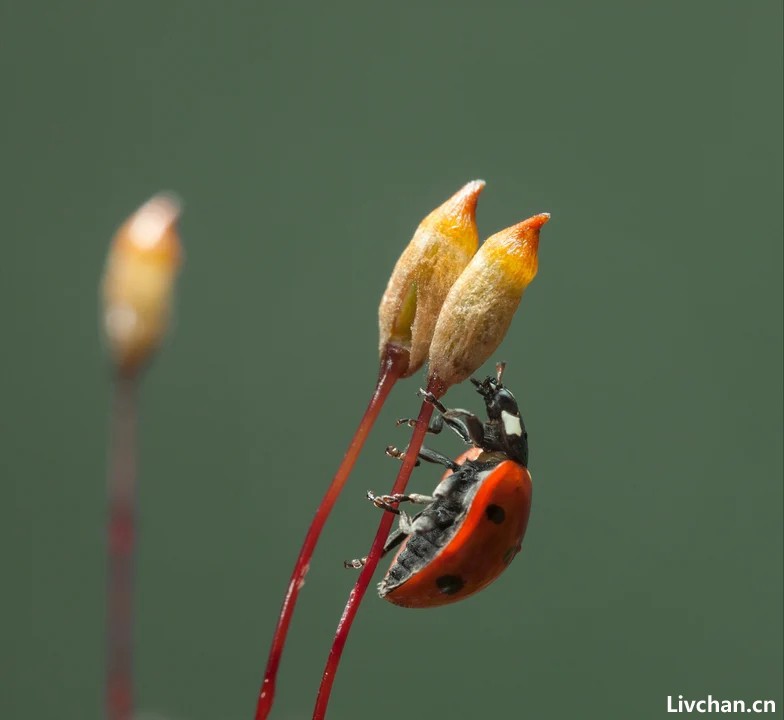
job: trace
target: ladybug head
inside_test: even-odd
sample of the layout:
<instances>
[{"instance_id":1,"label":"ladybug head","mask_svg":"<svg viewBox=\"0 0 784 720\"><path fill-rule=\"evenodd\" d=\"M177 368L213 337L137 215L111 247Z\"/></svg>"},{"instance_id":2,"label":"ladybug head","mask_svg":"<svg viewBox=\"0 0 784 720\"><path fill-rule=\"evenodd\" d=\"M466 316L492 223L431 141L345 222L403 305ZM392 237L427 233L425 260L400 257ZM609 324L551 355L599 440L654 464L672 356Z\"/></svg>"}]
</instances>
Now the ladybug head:
<instances>
[{"instance_id":1,"label":"ladybug head","mask_svg":"<svg viewBox=\"0 0 784 720\"><path fill-rule=\"evenodd\" d=\"M511 459L526 465L528 461L528 454L527 433L515 397L501 382L504 366L499 363L497 377L489 377L480 382L472 378L471 381L484 399L488 418L485 428L485 440L498 447L493 448L505 452Z\"/></svg>"}]
</instances>

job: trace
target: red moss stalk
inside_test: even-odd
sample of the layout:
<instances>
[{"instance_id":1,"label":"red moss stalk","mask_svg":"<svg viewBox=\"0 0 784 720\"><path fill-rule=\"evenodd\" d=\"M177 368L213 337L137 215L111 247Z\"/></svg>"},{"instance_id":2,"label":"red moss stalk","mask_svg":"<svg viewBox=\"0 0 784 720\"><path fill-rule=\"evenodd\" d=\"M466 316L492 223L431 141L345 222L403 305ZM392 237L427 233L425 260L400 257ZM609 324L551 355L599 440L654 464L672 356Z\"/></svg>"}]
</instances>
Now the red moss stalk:
<instances>
[{"instance_id":1,"label":"red moss stalk","mask_svg":"<svg viewBox=\"0 0 784 720\"><path fill-rule=\"evenodd\" d=\"M484 186L484 181L474 181L467 184L444 203L425 217L395 266L379 307L379 323L381 367L377 386L345 456L321 502L301 549L289 582L274 635L256 709L255 720L265 720L270 713L274 699L277 672L296 602L322 529L351 471L382 406L395 382L416 372L426 360L438 312L451 286L476 252L478 237L475 216L477 200Z\"/></svg>"},{"instance_id":2,"label":"red moss stalk","mask_svg":"<svg viewBox=\"0 0 784 720\"><path fill-rule=\"evenodd\" d=\"M448 388L470 377L496 349L504 338L525 289L535 276L539 265L537 258L540 228L549 220L549 214L540 214L496 234L485 242L451 287L442 304L429 344L429 380L427 390L438 398L442 397ZM384 513L365 564L345 606L326 664L314 710L313 720L323 720L343 650L352 625L379 561L394 520L393 513ZM401 468L390 494L404 493L426 433L433 411L432 403L424 401Z\"/></svg>"},{"instance_id":3,"label":"red moss stalk","mask_svg":"<svg viewBox=\"0 0 784 720\"><path fill-rule=\"evenodd\" d=\"M384 546L391 530L394 519L393 513L383 513L381 521L364 566L350 594L337 628L331 649L326 664L319 689L313 716L313 720L324 720L333 685L346 641L361 603L380 560ZM404 493L416 462L418 454L422 446L433 411L433 404L423 401L410 442L406 450L402 465L390 494ZM426 389L438 398L442 397L446 389L436 376L432 376Z\"/></svg>"},{"instance_id":4,"label":"red moss stalk","mask_svg":"<svg viewBox=\"0 0 784 720\"><path fill-rule=\"evenodd\" d=\"M256 720L265 720L271 710L274 699L277 673L293 612L314 551L326 521L344 486L379 413L389 393L408 365L408 353L390 346L382 362L376 388L345 455L327 491L323 497L303 543L290 579L273 638L255 715Z\"/></svg>"},{"instance_id":5,"label":"red moss stalk","mask_svg":"<svg viewBox=\"0 0 784 720\"><path fill-rule=\"evenodd\" d=\"M136 458L137 397L142 371L164 339L170 318L175 278L181 261L182 251L177 226L180 210L178 202L172 196L160 194L146 202L119 228L111 245L102 282L104 331L114 367L114 378L107 488L108 501L107 560L106 717L110 720L131 720L134 712L133 663L133 594L137 471Z\"/></svg>"},{"instance_id":6,"label":"red moss stalk","mask_svg":"<svg viewBox=\"0 0 784 720\"><path fill-rule=\"evenodd\" d=\"M112 428L108 484L107 640L106 717L110 720L131 720L133 712L133 624L132 597L134 562L136 501L136 459L137 381L135 377L118 376L115 381L112 415Z\"/></svg>"}]
</instances>

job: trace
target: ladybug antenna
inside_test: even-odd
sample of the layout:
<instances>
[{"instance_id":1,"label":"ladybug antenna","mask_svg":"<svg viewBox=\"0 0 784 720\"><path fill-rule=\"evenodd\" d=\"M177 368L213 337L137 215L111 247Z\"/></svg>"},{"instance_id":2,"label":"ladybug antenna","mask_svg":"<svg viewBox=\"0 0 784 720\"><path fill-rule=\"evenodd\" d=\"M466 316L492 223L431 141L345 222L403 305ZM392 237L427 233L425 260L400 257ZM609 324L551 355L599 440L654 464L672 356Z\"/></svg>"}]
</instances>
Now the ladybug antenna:
<instances>
[{"instance_id":1,"label":"ladybug antenna","mask_svg":"<svg viewBox=\"0 0 784 720\"><path fill-rule=\"evenodd\" d=\"M503 361L496 363L496 377L498 385L501 386L502 384L502 379L505 369L506 365L507 364Z\"/></svg>"},{"instance_id":2,"label":"ladybug antenna","mask_svg":"<svg viewBox=\"0 0 784 720\"><path fill-rule=\"evenodd\" d=\"M475 387L478 393L487 399L493 397L498 389L503 387L497 379L489 375L485 380L480 381L472 377L470 380ZM503 366L498 372L499 379L503 372Z\"/></svg>"}]
</instances>

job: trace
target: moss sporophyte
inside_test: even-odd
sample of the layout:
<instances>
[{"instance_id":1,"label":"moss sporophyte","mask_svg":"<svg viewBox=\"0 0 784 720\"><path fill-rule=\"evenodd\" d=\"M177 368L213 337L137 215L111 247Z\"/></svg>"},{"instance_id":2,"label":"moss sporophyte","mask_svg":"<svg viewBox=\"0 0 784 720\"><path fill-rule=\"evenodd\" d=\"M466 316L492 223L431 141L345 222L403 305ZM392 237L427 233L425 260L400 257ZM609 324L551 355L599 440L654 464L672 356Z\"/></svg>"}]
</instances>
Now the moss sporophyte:
<instances>
[{"instance_id":1,"label":"moss sporophyte","mask_svg":"<svg viewBox=\"0 0 784 720\"><path fill-rule=\"evenodd\" d=\"M485 183L479 180L470 182L423 219L395 266L379 307L379 344L380 364L377 382L361 421L310 525L289 581L274 634L256 709L255 720L267 719L274 701L276 679L290 622L320 533L396 380L415 374L428 360L427 391L434 400L478 368L500 343L525 288L535 275L539 229L549 216L540 215L496 235L477 253L479 235L476 224L476 205ZM356 584L351 593L336 634L319 691L313 718L324 717L340 656L356 612L378 562L392 523L392 514L385 514ZM433 412L433 404L424 401L414 427L413 434L391 494L404 492ZM464 343L449 342L448 337L458 327L467 336ZM432 345L436 338L439 342L435 354Z\"/></svg>"},{"instance_id":2,"label":"moss sporophyte","mask_svg":"<svg viewBox=\"0 0 784 720\"><path fill-rule=\"evenodd\" d=\"M383 513L376 534L340 620L321 681L313 717L324 718L345 641L388 539L398 500L404 493L435 409L449 388L471 376L492 354L503 340L526 287L537 274L539 232L550 216L542 213L491 236L480 248L476 219L477 201L486 183L476 180L468 183L423 219L394 267L379 307L379 373L368 405L308 530L289 581L274 634L256 709L256 720L267 718L274 702L275 681L292 616L319 537L383 405L397 381L415 374L427 363L425 394L407 449L399 455L402 463L390 493L392 512ZM135 544L136 487L136 398L141 374L165 337L170 319L176 278L183 254L177 227L180 205L171 195L160 194L141 206L117 231L109 253L102 283L104 332L111 358L115 386L108 476L107 675L106 706L108 720L129 720L133 716L132 631L133 559ZM487 387L484 391L488 412L491 436L523 436L522 418L499 416L487 397L497 398ZM473 462L466 454L459 462ZM456 473L458 464L447 461ZM455 583L443 586L453 591Z\"/></svg>"},{"instance_id":3,"label":"moss sporophyte","mask_svg":"<svg viewBox=\"0 0 784 720\"><path fill-rule=\"evenodd\" d=\"M438 312L453 283L472 258L478 246L478 232L475 219L477 200L485 184L482 180L469 183L424 218L394 268L379 308L380 362L378 378L366 410L342 460L318 508L301 548L288 584L275 630L257 703L256 720L268 718L274 699L276 678L291 619L314 551L326 521L342 490L381 408L397 380L414 374L426 361Z\"/></svg>"},{"instance_id":4,"label":"moss sporophyte","mask_svg":"<svg viewBox=\"0 0 784 720\"><path fill-rule=\"evenodd\" d=\"M177 223L180 213L179 202L170 195L162 194L152 198L139 208L118 230L112 243L102 284L105 334L117 372L126 375L135 375L159 346L166 332L170 318L175 279L182 259L182 249L177 230Z\"/></svg>"},{"instance_id":5,"label":"moss sporophyte","mask_svg":"<svg viewBox=\"0 0 784 720\"><path fill-rule=\"evenodd\" d=\"M539 214L491 236L482 246L455 281L444 299L434 328L429 350L426 392L410 441L402 457L402 464L389 496L393 498L404 494L431 420L434 407L450 387L466 379L482 365L498 347L505 336L525 289L537 274L539 235L541 227L549 220L549 214ZM324 718L343 649L360 604L376 569L392 526L394 514L386 511L382 516L376 536L342 614L325 667L313 715L314 720Z\"/></svg>"},{"instance_id":6,"label":"moss sporophyte","mask_svg":"<svg viewBox=\"0 0 784 720\"><path fill-rule=\"evenodd\" d=\"M171 195L161 194L150 199L131 215L117 232L111 245L102 282L104 332L111 358L114 387L111 421L108 479L107 576L107 624L106 717L110 720L130 720L134 713L133 655L133 569L136 529L136 438L138 385L143 370L163 340L169 324L176 276L181 263L182 251L177 225L180 212L179 204Z\"/></svg>"}]
</instances>

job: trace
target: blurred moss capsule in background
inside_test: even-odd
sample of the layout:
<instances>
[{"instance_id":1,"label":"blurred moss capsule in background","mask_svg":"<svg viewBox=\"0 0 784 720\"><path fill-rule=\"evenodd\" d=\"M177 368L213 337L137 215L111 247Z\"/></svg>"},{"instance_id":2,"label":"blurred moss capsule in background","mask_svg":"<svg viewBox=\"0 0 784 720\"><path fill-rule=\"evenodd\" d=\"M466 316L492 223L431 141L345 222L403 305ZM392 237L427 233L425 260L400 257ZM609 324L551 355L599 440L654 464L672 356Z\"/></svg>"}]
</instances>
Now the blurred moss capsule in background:
<instances>
[{"instance_id":1,"label":"blurred moss capsule in background","mask_svg":"<svg viewBox=\"0 0 784 720\"><path fill-rule=\"evenodd\" d=\"M383 359L391 346L409 353L408 367L401 376L406 377L416 372L426 361L438 313L450 288L474 255L478 246L478 232L476 224L476 205L485 182L480 179L468 183L450 198L424 218L400 257L393 271L379 308L380 353Z\"/></svg>"},{"instance_id":2,"label":"blurred moss capsule in background","mask_svg":"<svg viewBox=\"0 0 784 720\"><path fill-rule=\"evenodd\" d=\"M172 299L176 275L182 259L182 248L176 224L180 215L180 202L170 194L158 194L142 205L117 231L109 252L102 285L104 306L103 311L104 330L117 372L125 376L135 375L160 344L167 330L171 313Z\"/></svg>"},{"instance_id":3,"label":"blurred moss capsule in background","mask_svg":"<svg viewBox=\"0 0 784 720\"><path fill-rule=\"evenodd\" d=\"M447 387L463 381L476 371L498 347L506 334L524 291L536 275L538 267L538 249L540 229L551 217L544 212L497 233L486 240L449 291L437 320L430 350L430 376L436 376Z\"/></svg>"}]
</instances>

